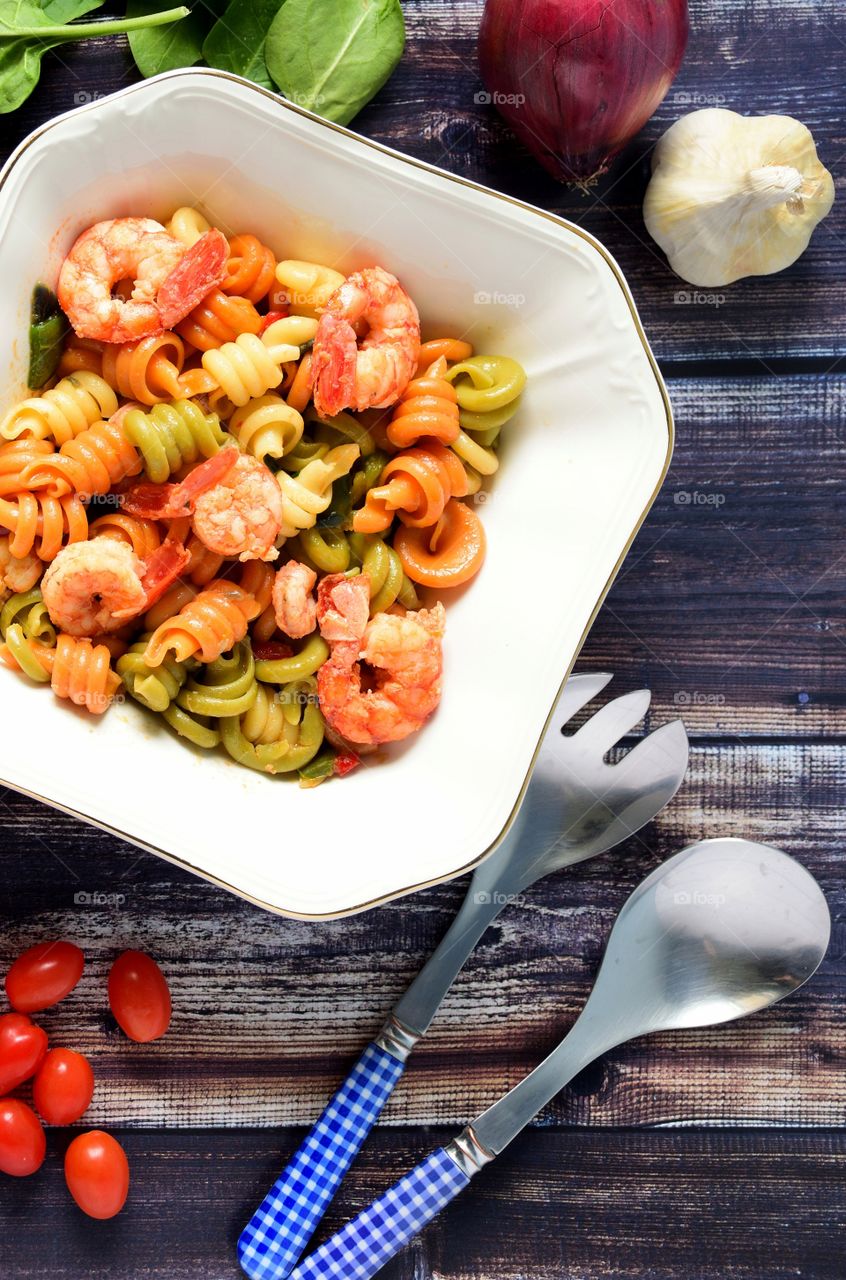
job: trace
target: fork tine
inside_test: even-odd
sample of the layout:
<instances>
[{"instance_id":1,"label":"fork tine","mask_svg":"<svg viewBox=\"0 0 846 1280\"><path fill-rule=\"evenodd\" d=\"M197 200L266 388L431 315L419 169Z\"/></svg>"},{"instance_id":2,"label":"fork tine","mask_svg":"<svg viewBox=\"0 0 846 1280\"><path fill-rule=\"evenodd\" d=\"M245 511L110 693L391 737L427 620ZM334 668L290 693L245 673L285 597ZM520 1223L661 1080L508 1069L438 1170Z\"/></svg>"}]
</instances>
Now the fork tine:
<instances>
[{"instance_id":1,"label":"fork tine","mask_svg":"<svg viewBox=\"0 0 846 1280\"><path fill-rule=\"evenodd\" d=\"M685 726L680 718L662 726L646 735L643 740L637 743L613 768L626 772L631 767L640 768L648 764L654 768L663 758L673 774L683 777L687 769L689 753L689 741Z\"/></svg>"},{"instance_id":2,"label":"fork tine","mask_svg":"<svg viewBox=\"0 0 846 1280\"><path fill-rule=\"evenodd\" d=\"M580 673L569 677L552 713L552 721L558 723L559 730L583 707L595 697L613 678L612 673Z\"/></svg>"},{"instance_id":3,"label":"fork tine","mask_svg":"<svg viewBox=\"0 0 846 1280\"><path fill-rule=\"evenodd\" d=\"M648 709L651 699L651 692L645 689L631 692L615 699L601 708L577 731L572 740L573 745L578 744L579 748L603 755L638 724Z\"/></svg>"}]
</instances>

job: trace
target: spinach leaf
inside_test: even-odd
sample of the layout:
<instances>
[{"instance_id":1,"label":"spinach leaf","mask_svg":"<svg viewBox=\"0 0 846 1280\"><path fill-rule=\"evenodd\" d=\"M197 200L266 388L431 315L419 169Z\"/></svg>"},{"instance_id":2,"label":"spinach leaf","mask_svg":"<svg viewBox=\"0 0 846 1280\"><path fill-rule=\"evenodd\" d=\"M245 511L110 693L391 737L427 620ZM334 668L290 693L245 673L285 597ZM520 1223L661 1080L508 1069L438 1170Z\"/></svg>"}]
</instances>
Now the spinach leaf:
<instances>
[{"instance_id":1,"label":"spinach leaf","mask_svg":"<svg viewBox=\"0 0 846 1280\"><path fill-rule=\"evenodd\" d=\"M265 48L265 58L270 75L281 90L292 101L338 123L347 124L388 79L400 59L404 45L404 23L399 0L285 0L268 33Z\"/></svg>"},{"instance_id":2,"label":"spinach leaf","mask_svg":"<svg viewBox=\"0 0 846 1280\"><path fill-rule=\"evenodd\" d=\"M166 71L195 65L203 57L203 43L207 34L217 19L216 7L201 0L190 5L190 13L180 21L166 27L141 30L129 35L129 44L132 55L143 76L148 77ZM147 16L159 13L166 8L170 0L128 0L127 15L131 17Z\"/></svg>"},{"instance_id":3,"label":"spinach leaf","mask_svg":"<svg viewBox=\"0 0 846 1280\"><path fill-rule=\"evenodd\" d=\"M65 21L66 17L80 15L100 5L82 0L52 0L43 7L34 0L0 0L0 113L9 112L17 108L31 93L39 78L42 56L50 49L64 43L85 38L129 32L139 25L168 23L184 16L184 8L170 9L147 18L133 20L121 19L69 24Z\"/></svg>"},{"instance_id":4,"label":"spinach leaf","mask_svg":"<svg viewBox=\"0 0 846 1280\"><path fill-rule=\"evenodd\" d=\"M265 65L264 48L268 30L279 10L281 0L232 0L205 40L202 52L206 61L210 66L240 75L268 88L275 88Z\"/></svg>"},{"instance_id":5,"label":"spinach leaf","mask_svg":"<svg viewBox=\"0 0 846 1280\"><path fill-rule=\"evenodd\" d=\"M70 22L102 6L105 0L48 0L43 5L43 14L51 23L62 24Z\"/></svg>"}]
</instances>

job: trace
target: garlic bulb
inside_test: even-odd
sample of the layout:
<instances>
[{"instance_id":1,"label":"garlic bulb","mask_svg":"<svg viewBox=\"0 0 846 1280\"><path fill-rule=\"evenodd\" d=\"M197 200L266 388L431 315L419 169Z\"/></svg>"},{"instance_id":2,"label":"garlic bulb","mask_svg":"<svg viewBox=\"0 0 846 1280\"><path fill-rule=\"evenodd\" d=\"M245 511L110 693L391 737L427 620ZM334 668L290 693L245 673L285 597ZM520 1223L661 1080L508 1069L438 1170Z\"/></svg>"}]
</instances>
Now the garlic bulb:
<instances>
[{"instance_id":1,"label":"garlic bulb","mask_svg":"<svg viewBox=\"0 0 846 1280\"><path fill-rule=\"evenodd\" d=\"M682 279L701 287L723 286L744 277L774 273L792 265L806 249L815 226L829 213L835 197L832 176L819 161L812 136L807 128L788 116L744 117L726 109L705 109L683 116L661 137L653 156L653 175L645 197L644 218L649 233L666 253L672 268Z\"/></svg>"}]
</instances>

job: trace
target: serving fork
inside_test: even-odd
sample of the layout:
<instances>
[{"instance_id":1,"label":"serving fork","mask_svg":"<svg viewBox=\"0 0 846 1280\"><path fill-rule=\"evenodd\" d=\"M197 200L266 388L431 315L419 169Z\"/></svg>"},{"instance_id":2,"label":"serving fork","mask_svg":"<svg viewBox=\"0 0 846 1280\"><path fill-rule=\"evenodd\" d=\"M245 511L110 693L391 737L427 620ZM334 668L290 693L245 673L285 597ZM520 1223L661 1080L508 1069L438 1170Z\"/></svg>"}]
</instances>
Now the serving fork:
<instances>
[{"instance_id":1,"label":"serving fork","mask_svg":"<svg viewBox=\"0 0 846 1280\"><path fill-rule=\"evenodd\" d=\"M565 736L562 728L610 682L611 674L578 674L568 680L547 724L524 802L510 830L496 851L475 870L462 907L437 949L394 1007L379 1035L372 1041L240 1235L238 1245L239 1265L254 1280L281 1280L291 1272L402 1073L409 1054L430 1025L450 987L488 926L512 900L540 878L611 849L650 821L676 793L687 769L688 741L682 721L676 720L648 734L615 765L604 757L644 717L652 697L647 689L628 693L599 708L575 733Z\"/></svg>"}]
</instances>

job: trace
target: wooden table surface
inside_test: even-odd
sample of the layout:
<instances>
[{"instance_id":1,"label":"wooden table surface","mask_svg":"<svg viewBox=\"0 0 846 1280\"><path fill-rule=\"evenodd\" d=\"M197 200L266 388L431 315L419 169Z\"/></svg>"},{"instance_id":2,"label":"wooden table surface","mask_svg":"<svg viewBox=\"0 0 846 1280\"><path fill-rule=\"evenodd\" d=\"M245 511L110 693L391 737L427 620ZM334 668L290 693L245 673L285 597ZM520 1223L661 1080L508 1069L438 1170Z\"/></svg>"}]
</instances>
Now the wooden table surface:
<instances>
[{"instance_id":1,"label":"wooden table surface","mask_svg":"<svg viewBox=\"0 0 846 1280\"><path fill-rule=\"evenodd\" d=\"M678 441L670 475L585 646L578 668L615 671L614 693L648 685L654 693L647 728L682 714L691 735L691 770L678 797L651 827L611 855L540 884L489 931L452 993L323 1227L333 1229L532 1067L566 1031L582 1004L615 914L632 888L659 861L699 837L733 833L773 842L798 857L821 882L833 911L834 939L821 971L797 997L763 1015L720 1029L654 1037L614 1051L588 1071L384 1273L389 1277L735 1280L841 1280L846 1270L846 1125L843 825L846 550L843 543L846 274L844 195L794 269L693 300L646 235L640 211L652 144L675 118L700 104L796 115L813 130L823 160L837 175L845 161L843 0L691 0L692 38L680 78L644 134L589 197L555 185L515 143L492 109L479 102L475 47L481 0L408 0L408 47L400 70L355 124L365 135L574 219L608 245L626 271L676 406ZM43 1016L51 1035L92 1055L99 1082L85 1125L108 1126L128 1148L134 1183L127 1211L106 1225L83 1219L64 1192L60 1157L71 1135L52 1132L46 1168L32 1180L0 1179L0 1272L5 1279L221 1280L238 1276L233 1247L240 1228L390 1005L440 937L465 892L460 880L346 922L312 924L280 920L95 830L6 791L1 797L0 966L36 939L65 934L84 946L89 965L74 999ZM24 109L0 121L4 152L46 118L134 79L123 42L101 40L46 57L41 85ZM115 951L134 945L161 959L174 991L175 1019L166 1039L141 1051L120 1036L104 1005L105 975ZM90 907L78 894L118 894L117 905Z\"/></svg>"}]
</instances>

